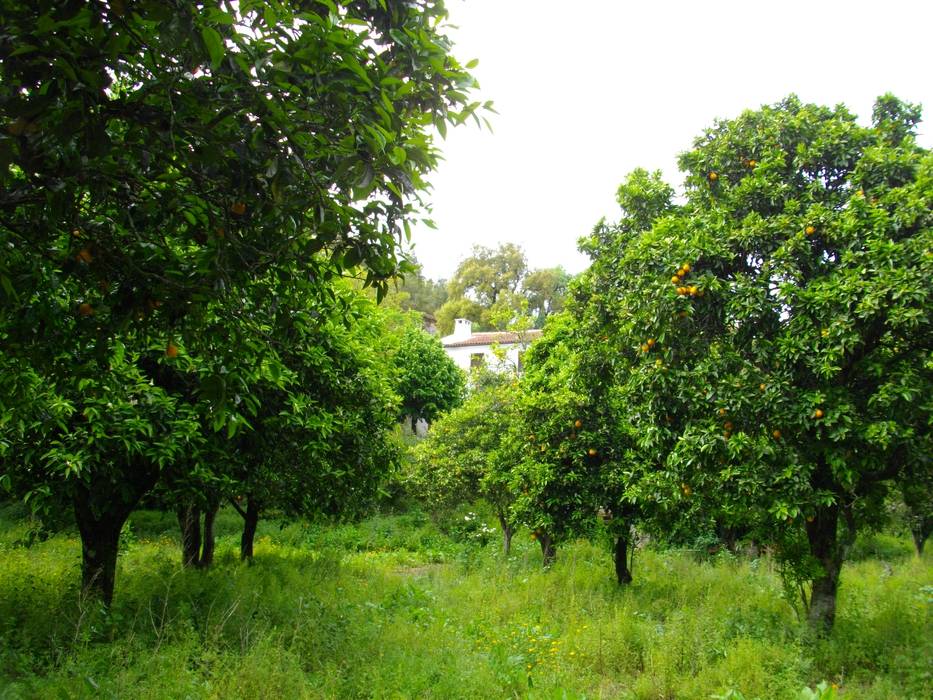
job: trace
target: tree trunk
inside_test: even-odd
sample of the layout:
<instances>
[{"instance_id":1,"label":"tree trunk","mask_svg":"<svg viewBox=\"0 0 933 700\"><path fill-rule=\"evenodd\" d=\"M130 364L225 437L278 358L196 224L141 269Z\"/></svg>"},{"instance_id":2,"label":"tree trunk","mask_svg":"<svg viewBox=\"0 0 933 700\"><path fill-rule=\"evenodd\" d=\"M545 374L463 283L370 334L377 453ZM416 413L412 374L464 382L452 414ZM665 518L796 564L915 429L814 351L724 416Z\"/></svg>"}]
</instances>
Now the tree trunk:
<instances>
[{"instance_id":1,"label":"tree trunk","mask_svg":"<svg viewBox=\"0 0 933 700\"><path fill-rule=\"evenodd\" d=\"M154 486L158 474L157 470L147 470L144 465L132 464L125 475L125 479L117 488L108 481L103 484L76 484L73 496L73 503L75 518L82 542L82 594L99 598L109 608L113 598L120 533L128 517L142 496Z\"/></svg>"},{"instance_id":2,"label":"tree trunk","mask_svg":"<svg viewBox=\"0 0 933 700\"><path fill-rule=\"evenodd\" d=\"M811 581L811 592L809 614L809 621L812 627L822 634L828 633L832 628L835 619L837 591L843 556L843 549L838 537L839 506L835 504L818 508L813 521L806 524L806 530L812 556L816 558L822 569L822 574Z\"/></svg>"},{"instance_id":3,"label":"tree trunk","mask_svg":"<svg viewBox=\"0 0 933 700\"><path fill-rule=\"evenodd\" d=\"M76 519L82 543L82 593L99 598L108 608L112 602L115 583L115 574L119 544L119 535L127 516L116 517L109 513L101 517L94 517L89 510L84 510L76 501L75 505Z\"/></svg>"},{"instance_id":4,"label":"tree trunk","mask_svg":"<svg viewBox=\"0 0 933 700\"><path fill-rule=\"evenodd\" d=\"M615 543L614 560L618 585L626 585L632 582L632 575L628 563L628 538L621 536L617 536Z\"/></svg>"},{"instance_id":5,"label":"tree trunk","mask_svg":"<svg viewBox=\"0 0 933 700\"><path fill-rule=\"evenodd\" d=\"M925 544L929 534L929 528L912 528L911 530L916 552L918 557L922 556Z\"/></svg>"},{"instance_id":6,"label":"tree trunk","mask_svg":"<svg viewBox=\"0 0 933 700\"><path fill-rule=\"evenodd\" d=\"M200 510L191 504L178 507L176 513L181 531L182 547L182 563L185 568L199 566L200 556L201 535L200 528Z\"/></svg>"},{"instance_id":7,"label":"tree trunk","mask_svg":"<svg viewBox=\"0 0 933 700\"><path fill-rule=\"evenodd\" d=\"M511 543L513 533L513 529L504 514L500 512L497 514L503 537L503 553L506 557L510 555Z\"/></svg>"},{"instance_id":8,"label":"tree trunk","mask_svg":"<svg viewBox=\"0 0 933 700\"><path fill-rule=\"evenodd\" d=\"M204 513L203 542L199 564L200 568L208 568L212 565L215 547L214 522L217 513L219 509L219 501L215 504L211 504Z\"/></svg>"},{"instance_id":9,"label":"tree trunk","mask_svg":"<svg viewBox=\"0 0 933 700\"><path fill-rule=\"evenodd\" d=\"M543 557L543 567L548 568L553 564L556 559L556 549L552 539L547 533L538 531L537 536L541 549Z\"/></svg>"},{"instance_id":10,"label":"tree trunk","mask_svg":"<svg viewBox=\"0 0 933 700\"><path fill-rule=\"evenodd\" d=\"M253 545L260 512L259 504L254 498L248 497L247 502L247 510L243 513L244 521L244 527L241 539L241 560L247 560L252 561L253 557Z\"/></svg>"}]
</instances>

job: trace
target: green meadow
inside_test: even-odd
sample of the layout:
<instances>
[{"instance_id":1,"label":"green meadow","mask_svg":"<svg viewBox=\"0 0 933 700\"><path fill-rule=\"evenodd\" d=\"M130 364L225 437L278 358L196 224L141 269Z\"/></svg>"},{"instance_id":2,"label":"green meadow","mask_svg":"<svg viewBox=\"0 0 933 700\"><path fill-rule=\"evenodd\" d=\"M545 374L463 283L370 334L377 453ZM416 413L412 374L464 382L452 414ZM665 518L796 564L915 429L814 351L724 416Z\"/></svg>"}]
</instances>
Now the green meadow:
<instances>
[{"instance_id":1,"label":"green meadow","mask_svg":"<svg viewBox=\"0 0 933 700\"><path fill-rule=\"evenodd\" d=\"M239 517L230 509L219 513L217 561L209 571L182 569L175 517L154 511L135 512L124 534L115 601L110 611L80 597L80 543L75 533L65 532L26 547L28 524L17 508L7 507L0 522L0 694L2 698L320 698L338 697L537 698L771 698L841 697L869 699L933 698L933 570L929 553L918 559L907 538L882 533L860 539L844 569L837 622L829 639L815 639L784 597L776 565L768 558L685 550L657 551L647 544L634 557L635 583L623 589L615 584L607 545L582 540L564 548L551 570L542 570L538 545L524 532L516 537L512 557L503 558L492 526L457 515L442 528L419 512L380 516L348 525L267 522L261 525L252 566L238 561Z\"/></svg>"}]
</instances>

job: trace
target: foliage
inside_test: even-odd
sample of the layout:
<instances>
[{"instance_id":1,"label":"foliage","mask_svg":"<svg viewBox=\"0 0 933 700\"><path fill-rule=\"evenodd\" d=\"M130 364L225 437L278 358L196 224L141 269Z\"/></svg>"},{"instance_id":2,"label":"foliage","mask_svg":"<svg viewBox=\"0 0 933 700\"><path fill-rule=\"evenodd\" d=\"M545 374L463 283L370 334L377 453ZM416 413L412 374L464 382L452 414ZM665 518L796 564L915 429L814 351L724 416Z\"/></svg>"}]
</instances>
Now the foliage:
<instances>
[{"instance_id":1,"label":"foliage","mask_svg":"<svg viewBox=\"0 0 933 700\"><path fill-rule=\"evenodd\" d=\"M411 327L402 336L400 346L393 359L398 374L397 391L401 398L402 415L409 417L413 426L419 418L431 423L444 413L458 406L462 401L465 388L465 376L448 355L437 338L418 328Z\"/></svg>"},{"instance_id":2,"label":"foliage","mask_svg":"<svg viewBox=\"0 0 933 700\"><path fill-rule=\"evenodd\" d=\"M595 259L589 276L595 293L584 321L607 339L606 351L619 357L610 376L627 411L625 431L636 451L626 489L629 498L671 503L695 503L725 524L759 527L759 536L799 553L792 564L814 582L812 620L828 625L845 546L859 528L879 518L884 494L908 464L929 470L931 369L930 276L933 271L931 214L933 155L914 144L918 109L887 96L879 99L872 127L860 127L845 109L805 105L795 98L715 124L679 160L687 175L686 203L675 207L668 202L670 189L644 172L634 174L619 191L625 215L619 227L601 225L582 245Z\"/></svg>"},{"instance_id":3,"label":"foliage","mask_svg":"<svg viewBox=\"0 0 933 700\"><path fill-rule=\"evenodd\" d=\"M383 294L390 279L409 268L399 246L439 157L430 133L474 116L481 105L468 100L475 81L449 53L442 1L417 4L299 2L226 4L90 2L4 4L0 57L0 244L6 252L0 267L0 328L6 352L0 407L4 484L30 496L67 496L73 498L86 540L84 576L88 585L113 566L117 535L128 512L172 461L176 471L203 464L196 439L217 445L207 432L225 429L229 440L257 414L268 391L281 395L289 359L269 336L260 309L296 291L342 310L330 281L351 270ZM112 581L100 584L105 600Z\"/></svg>"},{"instance_id":4,"label":"foliage","mask_svg":"<svg viewBox=\"0 0 933 700\"><path fill-rule=\"evenodd\" d=\"M412 489L434 509L448 509L458 504L483 499L493 507L502 529L504 549L508 552L515 525L511 510L515 495L509 478L516 459L515 413L517 396L517 381L507 373L497 374L487 371L485 380L466 399L461 406L452 410L435 423L425 439L415 448L415 458L411 477Z\"/></svg>"},{"instance_id":5,"label":"foliage","mask_svg":"<svg viewBox=\"0 0 933 700\"><path fill-rule=\"evenodd\" d=\"M535 327L539 327L547 316L561 309L569 276L561 267L529 271L524 251L513 243L503 243L496 249L475 246L471 255L462 261L447 286L448 299L437 311L438 327L442 335L452 333L455 318L464 318L473 321L478 329L503 328L517 315L530 314Z\"/></svg>"}]
</instances>

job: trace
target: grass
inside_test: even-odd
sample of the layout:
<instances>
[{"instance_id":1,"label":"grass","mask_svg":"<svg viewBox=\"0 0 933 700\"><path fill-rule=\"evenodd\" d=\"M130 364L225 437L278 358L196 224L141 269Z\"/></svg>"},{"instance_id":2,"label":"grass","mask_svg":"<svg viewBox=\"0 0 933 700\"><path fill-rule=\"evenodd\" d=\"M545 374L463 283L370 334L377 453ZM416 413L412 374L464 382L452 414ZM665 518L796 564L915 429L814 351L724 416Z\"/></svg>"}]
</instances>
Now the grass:
<instances>
[{"instance_id":1,"label":"grass","mask_svg":"<svg viewBox=\"0 0 933 700\"><path fill-rule=\"evenodd\" d=\"M623 590L614 585L607 548L580 541L562 549L555 567L543 572L536 544L517 536L514 556L504 560L496 542L454 541L417 513L376 517L353 525L263 522L257 540L255 565L238 562L239 517L230 510L219 514L217 560L211 571L182 571L174 518L157 512L135 513L120 562L115 603L109 612L78 600L79 545L75 534L64 533L28 548L18 544L27 528L9 509L0 518L0 698L293 698L354 697L708 698L734 689L747 698L798 698L801 689L824 680L839 685L839 696L871 700L933 697L933 568L928 557L904 556L903 542L890 538L863 545L861 557L844 568L837 625L830 640L815 641L780 596L780 584L769 560L719 556L699 563L690 553L639 551L633 585Z\"/></svg>"}]
</instances>

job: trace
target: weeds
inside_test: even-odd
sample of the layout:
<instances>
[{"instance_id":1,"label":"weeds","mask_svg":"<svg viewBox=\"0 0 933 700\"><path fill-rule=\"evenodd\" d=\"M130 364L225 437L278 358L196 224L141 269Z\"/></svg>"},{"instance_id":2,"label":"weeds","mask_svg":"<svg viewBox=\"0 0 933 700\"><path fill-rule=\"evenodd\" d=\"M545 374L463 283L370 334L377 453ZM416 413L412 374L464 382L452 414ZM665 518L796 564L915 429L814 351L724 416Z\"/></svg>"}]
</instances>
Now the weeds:
<instances>
[{"instance_id":1,"label":"weeds","mask_svg":"<svg viewBox=\"0 0 933 700\"><path fill-rule=\"evenodd\" d=\"M14 519L0 525L0 698L64 697L410 697L749 698L803 700L818 698L917 698L933 696L931 623L933 574L928 558L903 557L891 542L864 551L899 553L889 560L867 557L844 568L836 630L828 640L813 640L782 597L782 583L771 560L719 555L698 561L690 552L639 551L639 574L629 587L616 587L605 547L581 541L563 548L555 566L544 572L536 544L517 536L512 557L502 558L496 537L483 546L483 512L443 532L420 513L377 517L357 524L265 523L257 539L254 567L238 561L238 522L220 513L215 566L209 570L182 570L173 519L151 511L134 515L131 528L133 544L120 559L116 601L109 612L78 597L79 542L67 532L27 546L13 542L23 525Z\"/></svg>"}]
</instances>

